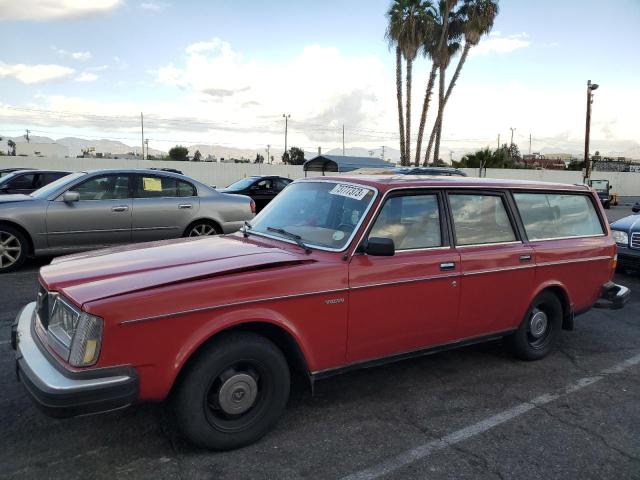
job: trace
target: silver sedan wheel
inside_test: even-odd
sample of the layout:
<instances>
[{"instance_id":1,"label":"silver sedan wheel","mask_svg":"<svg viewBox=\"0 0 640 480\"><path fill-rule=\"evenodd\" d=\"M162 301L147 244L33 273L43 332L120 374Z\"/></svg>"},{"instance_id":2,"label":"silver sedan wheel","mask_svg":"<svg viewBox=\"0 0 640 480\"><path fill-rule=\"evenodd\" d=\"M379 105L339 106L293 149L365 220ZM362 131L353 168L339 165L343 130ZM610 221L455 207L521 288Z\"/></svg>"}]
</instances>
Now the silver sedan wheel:
<instances>
[{"instance_id":1,"label":"silver sedan wheel","mask_svg":"<svg viewBox=\"0 0 640 480\"><path fill-rule=\"evenodd\" d=\"M0 268L4 269L9 267L16 263L19 258L22 251L22 246L19 239L9 232L0 231Z\"/></svg>"},{"instance_id":2,"label":"silver sedan wheel","mask_svg":"<svg viewBox=\"0 0 640 480\"><path fill-rule=\"evenodd\" d=\"M204 236L213 235L217 234L215 227L209 224L195 224L191 229L188 236L191 237Z\"/></svg>"}]
</instances>

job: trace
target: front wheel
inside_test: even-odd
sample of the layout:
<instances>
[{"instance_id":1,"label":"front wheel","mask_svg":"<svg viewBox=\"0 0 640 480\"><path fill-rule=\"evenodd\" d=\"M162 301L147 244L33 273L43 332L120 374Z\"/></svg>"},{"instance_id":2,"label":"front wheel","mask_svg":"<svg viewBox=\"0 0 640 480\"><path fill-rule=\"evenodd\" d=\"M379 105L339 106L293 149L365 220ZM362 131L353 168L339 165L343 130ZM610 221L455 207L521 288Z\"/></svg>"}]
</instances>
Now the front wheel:
<instances>
[{"instance_id":1,"label":"front wheel","mask_svg":"<svg viewBox=\"0 0 640 480\"><path fill-rule=\"evenodd\" d=\"M18 230L10 226L0 226L0 273L6 273L18 269L25 261L28 251L28 246L27 241L23 234Z\"/></svg>"},{"instance_id":2,"label":"front wheel","mask_svg":"<svg viewBox=\"0 0 640 480\"><path fill-rule=\"evenodd\" d=\"M199 221L189 226L185 233L185 237L193 237L204 236L217 235L222 233L221 229L216 225L210 222L204 221Z\"/></svg>"},{"instance_id":3,"label":"front wheel","mask_svg":"<svg viewBox=\"0 0 640 480\"><path fill-rule=\"evenodd\" d=\"M517 331L505 338L509 350L517 357L524 360L537 360L543 358L549 353L559 334L562 326L562 306L557 296L550 292L542 292L532 303Z\"/></svg>"},{"instance_id":4,"label":"front wheel","mask_svg":"<svg viewBox=\"0 0 640 480\"><path fill-rule=\"evenodd\" d=\"M287 363L281 351L270 341L259 335L247 332L239 332L221 336L214 340L200 351L183 378L174 398L174 407L179 427L192 443L201 447L217 450L229 450L253 443L263 436L274 426L284 410L289 397L290 385L290 375Z\"/></svg>"}]
</instances>

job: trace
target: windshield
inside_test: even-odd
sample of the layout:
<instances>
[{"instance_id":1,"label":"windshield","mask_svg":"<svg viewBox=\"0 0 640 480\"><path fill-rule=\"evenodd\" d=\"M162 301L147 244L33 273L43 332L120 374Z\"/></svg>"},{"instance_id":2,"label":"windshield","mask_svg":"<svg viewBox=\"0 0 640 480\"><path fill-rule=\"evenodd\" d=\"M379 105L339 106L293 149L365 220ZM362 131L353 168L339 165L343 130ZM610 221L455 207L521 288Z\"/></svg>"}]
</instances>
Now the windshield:
<instances>
[{"instance_id":1,"label":"windshield","mask_svg":"<svg viewBox=\"0 0 640 480\"><path fill-rule=\"evenodd\" d=\"M41 199L45 199L55 192L61 187L85 175L85 172L80 172L78 173L74 173L63 177L33 192L30 196Z\"/></svg>"},{"instance_id":2,"label":"windshield","mask_svg":"<svg viewBox=\"0 0 640 480\"><path fill-rule=\"evenodd\" d=\"M250 186L256 179L256 177L249 177L240 180L233 183L227 187L226 188L230 190L242 190Z\"/></svg>"},{"instance_id":3,"label":"windshield","mask_svg":"<svg viewBox=\"0 0 640 480\"><path fill-rule=\"evenodd\" d=\"M597 192L601 192L608 193L608 186L609 184L607 180L592 180L591 183L592 188L594 188Z\"/></svg>"},{"instance_id":4,"label":"windshield","mask_svg":"<svg viewBox=\"0 0 640 480\"><path fill-rule=\"evenodd\" d=\"M11 179L15 177L17 172L4 172L4 173L0 178L0 186L6 184L4 183L8 183Z\"/></svg>"},{"instance_id":5,"label":"windshield","mask_svg":"<svg viewBox=\"0 0 640 480\"><path fill-rule=\"evenodd\" d=\"M343 250L349 243L370 206L375 196L375 190L368 186L324 181L308 182L292 183L269 204L251 223L251 232L286 239L287 235L276 233L273 229L282 229L291 234L299 235L301 241L310 246L332 250Z\"/></svg>"}]
</instances>

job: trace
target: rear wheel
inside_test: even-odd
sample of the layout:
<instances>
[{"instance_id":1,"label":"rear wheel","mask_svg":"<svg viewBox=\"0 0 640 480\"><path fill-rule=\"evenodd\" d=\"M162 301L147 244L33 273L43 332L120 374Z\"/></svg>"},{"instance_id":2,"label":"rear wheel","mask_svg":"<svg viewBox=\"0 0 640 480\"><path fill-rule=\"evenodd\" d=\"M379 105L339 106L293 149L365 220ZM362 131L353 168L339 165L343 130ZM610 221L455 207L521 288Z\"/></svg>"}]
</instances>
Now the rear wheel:
<instances>
[{"instance_id":1,"label":"rear wheel","mask_svg":"<svg viewBox=\"0 0 640 480\"><path fill-rule=\"evenodd\" d=\"M28 252L28 243L24 235L18 230L10 226L0 226L0 273L6 273L17 269L23 264Z\"/></svg>"},{"instance_id":2,"label":"rear wheel","mask_svg":"<svg viewBox=\"0 0 640 480\"><path fill-rule=\"evenodd\" d=\"M179 426L190 441L199 446L215 450L226 450L240 447L254 442L263 436L274 426L284 410L289 396L290 376L287 363L282 353L272 342L257 334L241 332L222 336L207 345L187 371L174 397L174 406Z\"/></svg>"},{"instance_id":3,"label":"rear wheel","mask_svg":"<svg viewBox=\"0 0 640 480\"><path fill-rule=\"evenodd\" d=\"M221 229L215 223L203 220L195 222L189 226L185 232L185 237L193 237L202 236L217 235L222 233Z\"/></svg>"},{"instance_id":4,"label":"rear wheel","mask_svg":"<svg viewBox=\"0 0 640 480\"><path fill-rule=\"evenodd\" d=\"M543 358L549 353L559 334L562 326L562 304L556 295L550 292L543 292L533 301L518 330L506 338L508 348L516 356L524 360L537 360Z\"/></svg>"}]
</instances>

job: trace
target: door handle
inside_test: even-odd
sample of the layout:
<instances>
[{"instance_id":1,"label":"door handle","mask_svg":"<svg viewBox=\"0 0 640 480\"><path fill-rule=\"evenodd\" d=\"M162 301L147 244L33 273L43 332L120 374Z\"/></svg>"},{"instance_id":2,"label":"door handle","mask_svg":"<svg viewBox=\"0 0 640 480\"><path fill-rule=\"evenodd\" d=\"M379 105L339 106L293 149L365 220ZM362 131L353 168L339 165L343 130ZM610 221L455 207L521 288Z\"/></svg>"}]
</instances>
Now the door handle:
<instances>
[{"instance_id":1,"label":"door handle","mask_svg":"<svg viewBox=\"0 0 640 480\"><path fill-rule=\"evenodd\" d=\"M178 207L180 209L188 209L192 208L192 204L179 204Z\"/></svg>"},{"instance_id":2,"label":"door handle","mask_svg":"<svg viewBox=\"0 0 640 480\"><path fill-rule=\"evenodd\" d=\"M455 262L446 262L440 264L440 269L443 270L451 270L455 269Z\"/></svg>"},{"instance_id":3,"label":"door handle","mask_svg":"<svg viewBox=\"0 0 640 480\"><path fill-rule=\"evenodd\" d=\"M112 207L112 211L115 212L121 212L126 211L130 208L129 207L125 205L126 206L118 206Z\"/></svg>"},{"instance_id":4,"label":"door handle","mask_svg":"<svg viewBox=\"0 0 640 480\"><path fill-rule=\"evenodd\" d=\"M520 261L523 262L527 262L531 261L532 258L531 255L521 255L520 257Z\"/></svg>"}]
</instances>

